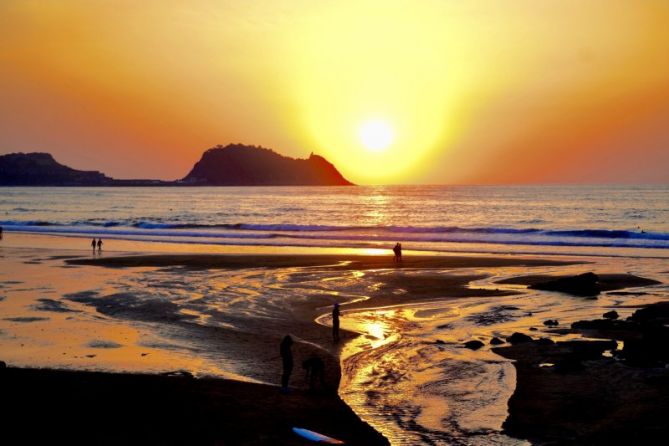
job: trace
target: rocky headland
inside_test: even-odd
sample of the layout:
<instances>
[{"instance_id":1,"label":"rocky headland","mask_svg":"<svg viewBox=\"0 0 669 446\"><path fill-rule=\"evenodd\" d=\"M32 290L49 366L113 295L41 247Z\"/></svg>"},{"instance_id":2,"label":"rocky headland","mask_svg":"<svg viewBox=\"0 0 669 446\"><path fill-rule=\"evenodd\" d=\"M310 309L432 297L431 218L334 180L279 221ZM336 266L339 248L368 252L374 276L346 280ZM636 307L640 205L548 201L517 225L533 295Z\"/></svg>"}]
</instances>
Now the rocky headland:
<instances>
[{"instance_id":1,"label":"rocky headland","mask_svg":"<svg viewBox=\"0 0 669 446\"><path fill-rule=\"evenodd\" d=\"M145 179L114 179L98 171L89 171L77 170L59 163L48 153L13 153L0 156L0 186L245 186L315 186L352 185L335 167L323 157L312 154L307 159L296 159L280 155L272 150L260 147L237 144L232 144L225 146L217 146L206 151L185 177L175 181L168 181Z\"/></svg>"}]
</instances>

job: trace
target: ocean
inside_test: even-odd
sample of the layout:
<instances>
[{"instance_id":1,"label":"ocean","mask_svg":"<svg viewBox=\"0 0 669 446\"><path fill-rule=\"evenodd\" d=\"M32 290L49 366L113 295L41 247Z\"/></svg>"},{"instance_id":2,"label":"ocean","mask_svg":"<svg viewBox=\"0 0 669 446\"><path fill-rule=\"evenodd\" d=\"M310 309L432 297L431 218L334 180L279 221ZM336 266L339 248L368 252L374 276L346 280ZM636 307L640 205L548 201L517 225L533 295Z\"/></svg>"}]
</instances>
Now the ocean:
<instances>
[{"instance_id":1,"label":"ocean","mask_svg":"<svg viewBox=\"0 0 669 446\"><path fill-rule=\"evenodd\" d=\"M669 246L669 185L655 186L382 186L326 187L122 188L3 188L0 198L0 223L5 230L104 238L204 244L312 247L387 248L400 241L406 249L430 251L495 251L585 254L627 254L664 256Z\"/></svg>"}]
</instances>

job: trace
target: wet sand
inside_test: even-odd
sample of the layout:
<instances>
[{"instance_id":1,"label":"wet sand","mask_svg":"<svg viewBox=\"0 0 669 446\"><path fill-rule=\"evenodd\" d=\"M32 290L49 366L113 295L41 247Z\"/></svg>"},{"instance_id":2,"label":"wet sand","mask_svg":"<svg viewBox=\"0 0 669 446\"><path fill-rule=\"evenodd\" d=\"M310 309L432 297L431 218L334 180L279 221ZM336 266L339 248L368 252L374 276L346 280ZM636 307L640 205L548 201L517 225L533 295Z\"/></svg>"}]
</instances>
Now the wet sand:
<instances>
[{"instance_id":1,"label":"wet sand","mask_svg":"<svg viewBox=\"0 0 669 446\"><path fill-rule=\"evenodd\" d=\"M302 426L357 444L380 444L360 420L346 422L345 406L336 394L341 374L339 360L348 340L377 339L362 325L349 324L365 309L464 299L522 297L517 287L497 286L493 280L497 267L518 275L537 267L543 278L568 267L571 272L587 272L590 267L583 262L509 256L436 256L408 255L399 265L389 256L338 254L288 255L274 254L156 254L122 255L106 252L99 257L56 250L3 251L2 255L17 260L16 266L34 275L23 282L36 281L42 271L60 272L49 279L63 283L46 298L39 289L5 280L7 300L2 302L8 318L34 318L48 314L49 320L26 322L6 320L7 331L40 340L51 335L47 330L73 331L73 319L85 317L88 322L125 325L130 328L164 334L170 342L187 344L185 357L202 359L202 363L170 361L181 356L159 355L177 351L158 342L138 344L112 337L119 347L100 349L87 340L76 340L98 350L97 357L89 358L91 366L79 365L72 368L119 370L118 363L102 363L112 353L139 355L152 345L151 354L136 360L138 371L174 370L185 364L186 371L196 369L206 362L208 368L195 379L109 373L73 375L47 371L14 371L18 388L40 382L32 404L49 406L61 398L58 388L69 382L74 395L75 415L81 406L106 414L108 409L98 407L105 398L115 398L116 393L106 394L106 388L117 389L126 405L138 399L123 388L142 390L145 385L158 390L141 398L144 408L129 417L140 419L146 411L177 412L153 419L153 427L177 424L176 416L186 420L184 430L174 435L178 442L190 435L197 440L182 443L221 444L244 444L239 431L248 430L255 437L246 444L303 444L285 433L285 428L296 419L315 424ZM263 385L209 378L224 370L252 380L275 384L280 374L277 345L285 333L296 334L293 395L281 396L276 385ZM315 397L306 394L301 361L314 354L325 360L327 389ZM340 344L332 344L328 314L334 301L342 303L344 333ZM105 444L98 431L84 429L74 432L75 439L93 438ZM78 282L79 287L71 290L72 280L99 276L112 285ZM203 428L191 414L179 411L187 407L201 407L204 412L195 412L207 425ZM220 413L233 413L230 426L217 430ZM141 444L158 433L143 429L143 424L137 427ZM142 369L141 362L155 357L157 362L152 369ZM124 412L121 400L109 418L122 425L127 419L112 418L116 410ZM378 328L382 316L373 314L368 328ZM27 296L19 303L11 293L18 290ZM77 387L81 379L66 376L86 376L86 386ZM125 443L129 431L112 438ZM394 353L394 345L387 344L389 359ZM478 324L479 317L472 313L470 324ZM342 430L336 430L341 421L351 424ZM425 348L438 349L443 347L429 342ZM452 331L454 338L470 332ZM330 424L327 411L337 414ZM78 356L88 352L74 346ZM503 312L522 311L504 306ZM625 275L616 275L616 281L625 280ZM104 347L114 346L104 338ZM102 398L87 399L89 393ZM642 286L636 281L625 286ZM217 397L206 399L203 392ZM88 412L79 415L88 421ZM45 413L44 422L51 423Z\"/></svg>"},{"instance_id":2,"label":"wet sand","mask_svg":"<svg viewBox=\"0 0 669 446\"><path fill-rule=\"evenodd\" d=\"M158 254L156 255L136 255L95 258L69 259L65 262L74 265L88 265L112 267L155 267L178 266L194 268L221 269L270 268L305 267L327 267L346 270L364 270L386 268L406 269L411 268L460 268L522 266L548 266L571 265L579 262L508 256L443 256L413 255L407 256L400 262L394 262L391 255L318 254L314 255L264 255L252 254L244 255L200 254L188 255L178 254L174 255Z\"/></svg>"},{"instance_id":3,"label":"wet sand","mask_svg":"<svg viewBox=\"0 0 669 446\"><path fill-rule=\"evenodd\" d=\"M292 432L292 427L302 427L340 439L351 445L388 445L384 438L356 416L333 392L308 392L297 390L287 395L281 394L276 387L221 379L194 379L189 377L140 374L122 374L9 368L0 371L4 412L2 434L3 442L11 438L18 444L86 444L115 445L119 444L154 445L304 445L309 443Z\"/></svg>"}]
</instances>

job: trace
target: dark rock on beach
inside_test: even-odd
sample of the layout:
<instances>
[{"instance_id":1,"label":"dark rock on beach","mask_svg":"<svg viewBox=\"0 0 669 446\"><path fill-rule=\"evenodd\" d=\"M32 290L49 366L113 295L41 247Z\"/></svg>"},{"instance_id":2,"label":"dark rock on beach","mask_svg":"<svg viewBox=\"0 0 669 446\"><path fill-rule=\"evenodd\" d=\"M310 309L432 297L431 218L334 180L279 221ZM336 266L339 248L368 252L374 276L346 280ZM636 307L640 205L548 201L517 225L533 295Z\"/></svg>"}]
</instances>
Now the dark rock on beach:
<instances>
[{"instance_id":1,"label":"dark rock on beach","mask_svg":"<svg viewBox=\"0 0 669 446\"><path fill-rule=\"evenodd\" d=\"M464 346L469 349L473 350L477 350L484 346L484 343L478 340L472 340L465 343Z\"/></svg>"},{"instance_id":2,"label":"dark rock on beach","mask_svg":"<svg viewBox=\"0 0 669 446\"><path fill-rule=\"evenodd\" d=\"M627 364L641 366L662 366L669 361L669 328L666 324L669 320L669 302L662 302L650 305L638 310L627 320L607 319L584 321L579 321L572 324L572 330L587 333L594 337L607 337L625 342L624 347L619 355Z\"/></svg>"},{"instance_id":3,"label":"dark rock on beach","mask_svg":"<svg viewBox=\"0 0 669 446\"><path fill-rule=\"evenodd\" d=\"M490 340L490 344L493 345L500 345L505 343L505 342L497 337L494 337Z\"/></svg>"},{"instance_id":4,"label":"dark rock on beach","mask_svg":"<svg viewBox=\"0 0 669 446\"><path fill-rule=\"evenodd\" d=\"M636 330L637 326L638 325L629 321L609 319L599 319L597 320L579 321L572 323L571 327L574 330Z\"/></svg>"},{"instance_id":5,"label":"dark rock on beach","mask_svg":"<svg viewBox=\"0 0 669 446\"><path fill-rule=\"evenodd\" d=\"M546 326L555 326L559 325L559 322L556 320L547 320L542 323Z\"/></svg>"},{"instance_id":6,"label":"dark rock on beach","mask_svg":"<svg viewBox=\"0 0 669 446\"><path fill-rule=\"evenodd\" d=\"M534 284L529 286L529 288L534 289L550 291L556 291L579 296L595 296L600 293L599 280L598 276L591 272L580 274L580 275L568 277L563 277Z\"/></svg>"},{"instance_id":7,"label":"dark rock on beach","mask_svg":"<svg viewBox=\"0 0 669 446\"><path fill-rule=\"evenodd\" d=\"M615 310L613 310L603 314L603 317L606 319L611 319L613 320L618 319L619 315Z\"/></svg>"},{"instance_id":8,"label":"dark rock on beach","mask_svg":"<svg viewBox=\"0 0 669 446\"><path fill-rule=\"evenodd\" d=\"M665 324L663 325L669 324L669 302L661 302L647 306L636 311L630 318L633 321L643 323L650 323L660 325Z\"/></svg>"},{"instance_id":9,"label":"dark rock on beach","mask_svg":"<svg viewBox=\"0 0 669 446\"><path fill-rule=\"evenodd\" d=\"M530 275L509 278L501 280L495 283L506 284L525 285L532 289L536 289L562 292L574 295L590 297L598 295L599 292L616 290L633 287L640 287L659 284L659 282L655 280L637 276L630 274L595 274L591 272L574 276ZM629 294L632 295L646 294L643 292L619 292L616 294L625 295Z\"/></svg>"},{"instance_id":10,"label":"dark rock on beach","mask_svg":"<svg viewBox=\"0 0 669 446\"><path fill-rule=\"evenodd\" d=\"M522 333L516 332L511 335L511 336L507 338L507 342L511 343L513 345L532 341L531 337Z\"/></svg>"},{"instance_id":11,"label":"dark rock on beach","mask_svg":"<svg viewBox=\"0 0 669 446\"><path fill-rule=\"evenodd\" d=\"M537 444L564 445L591 445L656 444L658 438L665 438L669 431L666 414L669 409L669 370L633 368L624 365L611 358L600 356L607 346L603 344L592 348L558 343L553 346L541 346L534 342L493 349L498 353L513 360L518 375L516 389L509 401L509 415L503 426L505 432L514 437L527 439ZM536 367L539 362L555 365L552 367ZM579 344L589 344L588 340Z\"/></svg>"},{"instance_id":12,"label":"dark rock on beach","mask_svg":"<svg viewBox=\"0 0 669 446\"><path fill-rule=\"evenodd\" d=\"M669 434L669 425L666 421L666 414L669 409L669 356L669 328L665 325L669 314L669 303L663 302L637 310L628 320L606 319L574 322L571 329L596 338L611 337L610 341L593 340L559 342L552 345L542 339L493 349L497 353L513 360L518 375L516 389L509 402L509 415L504 424L504 431L514 437L527 439L538 444L568 445L654 444ZM617 350L617 340L624 341L623 351Z\"/></svg>"}]
</instances>

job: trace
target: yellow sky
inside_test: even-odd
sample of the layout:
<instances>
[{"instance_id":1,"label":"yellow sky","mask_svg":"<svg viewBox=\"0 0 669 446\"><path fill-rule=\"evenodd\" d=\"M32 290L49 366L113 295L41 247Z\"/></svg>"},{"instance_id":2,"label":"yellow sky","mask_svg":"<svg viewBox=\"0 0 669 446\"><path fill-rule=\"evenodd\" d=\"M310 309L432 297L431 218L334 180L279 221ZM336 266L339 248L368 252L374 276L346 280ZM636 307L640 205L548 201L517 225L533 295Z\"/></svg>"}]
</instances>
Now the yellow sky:
<instances>
[{"instance_id":1,"label":"yellow sky","mask_svg":"<svg viewBox=\"0 0 669 446\"><path fill-rule=\"evenodd\" d=\"M72 167L100 169L115 178L182 178L207 147L236 142L266 146L290 156L304 157L313 151L331 160L349 180L360 183L421 183L626 182L669 181L669 93L669 1L663 0L374 1L120 1L6 1L0 2L0 153L19 151L48 151ZM360 128L369 121L382 121L393 131L393 141L385 150L369 151L360 139Z\"/></svg>"}]
</instances>

